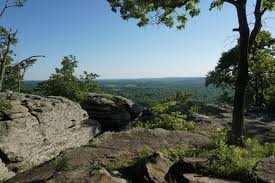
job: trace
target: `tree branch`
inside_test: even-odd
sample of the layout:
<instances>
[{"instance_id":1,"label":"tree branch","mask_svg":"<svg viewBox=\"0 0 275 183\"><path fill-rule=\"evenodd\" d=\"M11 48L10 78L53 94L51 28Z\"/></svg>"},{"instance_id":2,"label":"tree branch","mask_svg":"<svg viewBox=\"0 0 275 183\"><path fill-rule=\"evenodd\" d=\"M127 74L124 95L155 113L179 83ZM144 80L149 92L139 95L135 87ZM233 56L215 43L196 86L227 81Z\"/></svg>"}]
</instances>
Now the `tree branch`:
<instances>
[{"instance_id":1,"label":"tree branch","mask_svg":"<svg viewBox=\"0 0 275 183\"><path fill-rule=\"evenodd\" d=\"M22 64L23 63L32 59L40 58L43 57L43 58L46 56L42 55L35 55L30 57L29 57L15 64L13 67L15 67Z\"/></svg>"},{"instance_id":2,"label":"tree branch","mask_svg":"<svg viewBox=\"0 0 275 183\"><path fill-rule=\"evenodd\" d=\"M252 47L255 42L256 38L262 27L262 17L266 10L261 11L262 0L257 0L256 2L255 11L254 9L255 22L254 26L249 38L249 52L251 52Z\"/></svg>"},{"instance_id":3,"label":"tree branch","mask_svg":"<svg viewBox=\"0 0 275 183\"><path fill-rule=\"evenodd\" d=\"M225 0L223 1L231 4L232 4L236 6L236 5L238 1L232 0Z\"/></svg>"},{"instance_id":4,"label":"tree branch","mask_svg":"<svg viewBox=\"0 0 275 183\"><path fill-rule=\"evenodd\" d=\"M18 3L10 4L9 5L10 0L6 0L4 6L0 12L0 18L2 18L7 9L15 7L19 7L23 6L23 1L21 5L21 3L17 4Z\"/></svg>"}]
</instances>

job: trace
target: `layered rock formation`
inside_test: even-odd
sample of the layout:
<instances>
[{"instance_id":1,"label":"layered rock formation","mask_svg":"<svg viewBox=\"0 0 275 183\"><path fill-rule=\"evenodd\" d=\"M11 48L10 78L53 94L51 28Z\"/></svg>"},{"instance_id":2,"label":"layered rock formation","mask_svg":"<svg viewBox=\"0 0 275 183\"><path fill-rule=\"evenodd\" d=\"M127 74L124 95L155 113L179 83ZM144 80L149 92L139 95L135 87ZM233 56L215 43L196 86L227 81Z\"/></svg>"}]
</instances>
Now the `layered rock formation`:
<instances>
[{"instance_id":1,"label":"layered rock formation","mask_svg":"<svg viewBox=\"0 0 275 183\"><path fill-rule=\"evenodd\" d=\"M7 176L0 176L2 180L8 178L15 173L25 171L52 159L61 152L70 148L76 148L87 144L93 137L99 133L100 129L99 124L95 121L89 119L87 113L77 104L61 97L48 97L44 98L39 96L16 93L0 93L0 100L10 104L10 108L1 108L0 113L0 129L1 133L0 140L0 158L3 163L0 163L0 174L7 174ZM3 162L8 169L2 168L4 167Z\"/></svg>"},{"instance_id":2,"label":"layered rock formation","mask_svg":"<svg viewBox=\"0 0 275 183\"><path fill-rule=\"evenodd\" d=\"M106 94L102 94L90 93L87 98L81 105L83 109L87 111L90 117L91 118L97 120L101 123L102 129L104 131L117 131L129 125L129 123L141 115L142 111L142 107L130 100L119 96L115 96Z\"/></svg>"}]
</instances>

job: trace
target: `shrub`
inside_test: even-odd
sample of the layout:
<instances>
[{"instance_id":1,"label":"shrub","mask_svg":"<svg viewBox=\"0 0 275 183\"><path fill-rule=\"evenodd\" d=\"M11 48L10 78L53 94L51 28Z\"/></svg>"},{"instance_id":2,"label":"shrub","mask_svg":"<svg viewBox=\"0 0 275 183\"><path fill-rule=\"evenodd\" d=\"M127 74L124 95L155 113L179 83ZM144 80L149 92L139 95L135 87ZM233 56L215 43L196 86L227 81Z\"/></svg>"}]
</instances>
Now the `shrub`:
<instances>
[{"instance_id":1,"label":"shrub","mask_svg":"<svg viewBox=\"0 0 275 183\"><path fill-rule=\"evenodd\" d=\"M177 102L175 101L166 101L168 102L164 102L158 103L153 107L152 108L153 111L161 114L170 112L175 106L176 108Z\"/></svg>"},{"instance_id":2,"label":"shrub","mask_svg":"<svg viewBox=\"0 0 275 183\"><path fill-rule=\"evenodd\" d=\"M210 161L208 166L204 173L208 175L212 175L217 177L228 178L234 178L240 180L244 182L249 182L253 177L252 171L255 167L257 162L263 158L275 155L275 144L270 144L268 143L264 144L260 144L257 140L251 139L247 139L244 148L231 145L227 145L227 131L220 131L210 143L207 147L202 148L198 149L190 149L186 147L182 147L175 149L170 150L166 150L163 152L173 159L178 159L184 157L191 157L208 158Z\"/></svg>"},{"instance_id":3,"label":"shrub","mask_svg":"<svg viewBox=\"0 0 275 183\"><path fill-rule=\"evenodd\" d=\"M201 108L199 106L195 105L191 107L188 111L189 114L191 115L198 114L200 112Z\"/></svg>"},{"instance_id":4,"label":"shrub","mask_svg":"<svg viewBox=\"0 0 275 183\"><path fill-rule=\"evenodd\" d=\"M188 108L187 105L190 100L191 100L192 96L192 95L187 93L181 92L177 92L175 96L168 99L164 101L160 102L159 102L152 107L153 111L161 114L173 112L180 111Z\"/></svg>"},{"instance_id":5,"label":"shrub","mask_svg":"<svg viewBox=\"0 0 275 183\"><path fill-rule=\"evenodd\" d=\"M53 162L53 164L54 170L59 171L65 170L68 169L68 158L66 156L62 155L61 155L57 157L56 157Z\"/></svg>"},{"instance_id":6,"label":"shrub","mask_svg":"<svg viewBox=\"0 0 275 183\"><path fill-rule=\"evenodd\" d=\"M1 98L0 103L0 110L4 111L3 110L11 109L12 107L12 106L11 102L10 102L6 100L2 100Z\"/></svg>"},{"instance_id":7,"label":"shrub","mask_svg":"<svg viewBox=\"0 0 275 183\"><path fill-rule=\"evenodd\" d=\"M137 127L150 129L161 128L169 130L193 130L195 127L195 123L190 121L186 121L183 114L179 112L173 112L169 114L162 114L158 117L154 119L151 121L143 122L139 122L134 125Z\"/></svg>"}]
</instances>

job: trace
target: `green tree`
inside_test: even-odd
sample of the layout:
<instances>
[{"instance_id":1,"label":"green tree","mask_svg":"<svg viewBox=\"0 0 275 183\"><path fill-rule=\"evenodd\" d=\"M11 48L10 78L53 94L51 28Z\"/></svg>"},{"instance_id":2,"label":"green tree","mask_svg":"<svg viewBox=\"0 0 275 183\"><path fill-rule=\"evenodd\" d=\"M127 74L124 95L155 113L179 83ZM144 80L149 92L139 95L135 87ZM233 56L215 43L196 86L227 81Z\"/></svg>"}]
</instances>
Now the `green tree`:
<instances>
[{"instance_id":1,"label":"green tree","mask_svg":"<svg viewBox=\"0 0 275 183\"><path fill-rule=\"evenodd\" d=\"M0 92L4 89L10 89L16 91L20 91L22 83L26 70L35 63L37 58L42 56L38 55L36 56L32 56L17 63L14 63L14 61L13 56L14 56L12 48L17 45L17 31L12 31L12 29L7 29L1 26L0 29ZM11 8L18 7L22 7L26 1L27 0L4 0L0 10L0 18L2 18L7 10Z\"/></svg>"},{"instance_id":2,"label":"green tree","mask_svg":"<svg viewBox=\"0 0 275 183\"><path fill-rule=\"evenodd\" d=\"M40 94L48 96L61 96L70 99L74 101L80 101L84 99L87 92L92 92L99 91L99 87L95 81L96 78L99 77L97 74L91 73L84 71L83 75L79 78L74 75L75 69L76 69L78 65L78 61L76 60L75 56L69 55L71 56L65 56L62 61L61 63L62 67L61 68L57 68L55 69L55 73L51 75L50 79L39 84L38 88L36 89Z\"/></svg>"},{"instance_id":3,"label":"green tree","mask_svg":"<svg viewBox=\"0 0 275 183\"><path fill-rule=\"evenodd\" d=\"M41 55L38 55L32 56L26 59L24 59L18 62L14 62L14 53L12 48L17 44L16 32L12 32L12 30L8 30L3 27L0 27L0 91L7 89L20 92L21 87L24 76L28 68L34 64L37 60L38 57L45 57Z\"/></svg>"},{"instance_id":4,"label":"green tree","mask_svg":"<svg viewBox=\"0 0 275 183\"><path fill-rule=\"evenodd\" d=\"M261 106L265 103L265 99L264 94L265 90L274 85L275 73L274 74L275 62L274 58L275 54L275 40L272 36L270 32L263 31L258 34L251 55L249 65L249 80L248 89L246 100L246 105L252 104L257 106ZM234 89L237 75L237 63L239 52L239 44L234 47L226 52L224 52L219 60L217 65L214 70L209 72L206 79L206 86L213 85L219 88L222 88L224 92L223 97L228 97L228 93Z\"/></svg>"},{"instance_id":5,"label":"green tree","mask_svg":"<svg viewBox=\"0 0 275 183\"><path fill-rule=\"evenodd\" d=\"M248 80L248 66L249 54L251 51L256 38L262 27L262 18L265 12L274 10L275 4L275 0L255 0L255 8L254 12L255 22L253 29L250 31L247 12L247 0L215 0L210 4L210 9L216 8L221 9L225 2L234 6L236 9L239 25L240 26L233 31L238 31L240 36L238 67L235 91L234 104L232 127L232 136L231 141L237 145L243 145L244 127L244 111L245 97ZM198 15L200 11L198 7L200 0L141 0L137 1L131 0L108 0L114 12L119 11L123 19L128 20L132 18L139 19L138 26L144 26L148 24L162 24L172 28L175 25L178 29L184 28L189 19Z\"/></svg>"},{"instance_id":6,"label":"green tree","mask_svg":"<svg viewBox=\"0 0 275 183\"><path fill-rule=\"evenodd\" d=\"M0 91L2 91L6 68L9 62L10 63L12 60L12 56L13 52L11 47L14 46L17 42L16 35L16 31L15 33L10 30L5 29L4 27L0 27Z\"/></svg>"}]
</instances>

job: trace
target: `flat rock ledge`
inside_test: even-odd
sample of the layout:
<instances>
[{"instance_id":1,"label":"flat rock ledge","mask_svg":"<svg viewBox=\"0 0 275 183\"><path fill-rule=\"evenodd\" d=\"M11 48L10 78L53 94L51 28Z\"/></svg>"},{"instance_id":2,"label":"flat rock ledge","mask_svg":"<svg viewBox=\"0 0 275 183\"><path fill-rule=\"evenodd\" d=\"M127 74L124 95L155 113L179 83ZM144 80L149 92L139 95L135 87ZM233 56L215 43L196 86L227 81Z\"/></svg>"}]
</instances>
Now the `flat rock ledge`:
<instances>
[{"instance_id":1,"label":"flat rock ledge","mask_svg":"<svg viewBox=\"0 0 275 183\"><path fill-rule=\"evenodd\" d=\"M139 156L146 148L150 148L155 151L166 149L172 149L184 146L192 148L206 146L209 142L209 137L203 134L185 131L172 131L161 129L156 129L152 130L148 129L135 128L128 131L116 132L106 132L95 138L86 146L72 149L69 149L61 154L60 157L66 157L66 164L68 168L72 172L86 171L95 165L98 165L102 167L107 167L112 164L120 164L120 162L126 162ZM54 170L54 159L53 161L47 162L42 165L24 173L18 175L7 182L10 183L14 183L21 182L19 183L34 182L43 182L52 180L56 173L67 174L65 170L60 172Z\"/></svg>"},{"instance_id":2,"label":"flat rock ledge","mask_svg":"<svg viewBox=\"0 0 275 183\"><path fill-rule=\"evenodd\" d=\"M6 92L4 93L0 93L0 100L10 104L10 107L6 109L1 107L0 112L0 163L0 182L9 178L16 173L23 172L50 160L57 156L61 152L71 148L79 147L88 144L90 140L100 132L100 125L95 120L90 120L86 112L81 109L80 105L66 99L59 97L43 97L18 93Z\"/></svg>"}]
</instances>

